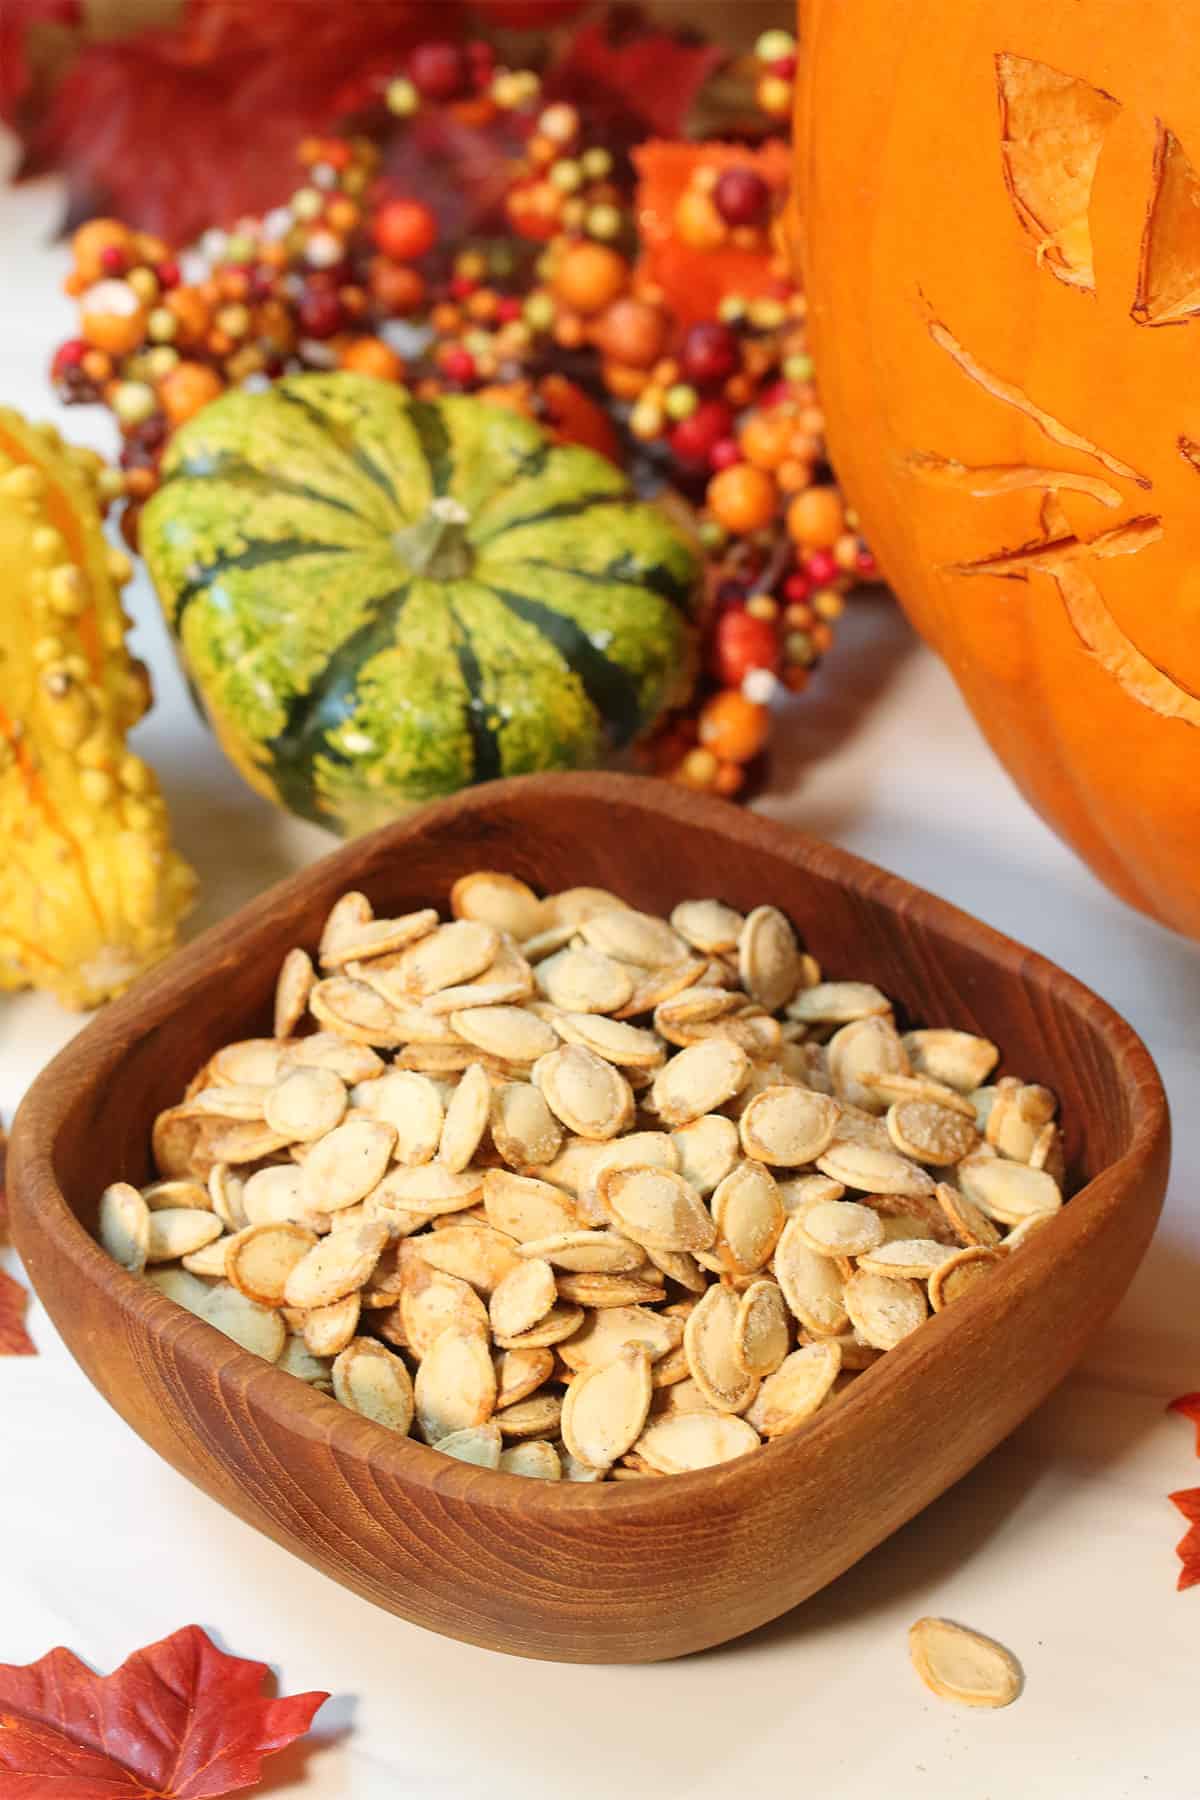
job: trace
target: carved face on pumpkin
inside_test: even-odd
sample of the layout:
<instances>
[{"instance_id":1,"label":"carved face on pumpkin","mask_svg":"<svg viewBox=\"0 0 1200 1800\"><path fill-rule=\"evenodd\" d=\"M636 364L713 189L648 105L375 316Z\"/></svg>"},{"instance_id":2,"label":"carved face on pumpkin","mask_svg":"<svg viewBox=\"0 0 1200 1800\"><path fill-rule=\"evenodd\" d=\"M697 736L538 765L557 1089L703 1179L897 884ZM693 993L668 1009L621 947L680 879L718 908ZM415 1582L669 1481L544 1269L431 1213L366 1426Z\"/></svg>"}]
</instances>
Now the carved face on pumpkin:
<instances>
[{"instance_id":1,"label":"carved face on pumpkin","mask_svg":"<svg viewBox=\"0 0 1200 1800\"><path fill-rule=\"evenodd\" d=\"M1096 0L1035 8L1023 0L913 0L898 44L890 0L814 0L805 23L809 71L799 130L801 226L821 383L836 460L884 567L921 628L942 649L984 728L1029 796L1127 897L1200 934L1200 846L1181 868L1178 838L1200 839L1200 95L1195 85L1193 26L1171 0Z\"/></svg>"}]
</instances>

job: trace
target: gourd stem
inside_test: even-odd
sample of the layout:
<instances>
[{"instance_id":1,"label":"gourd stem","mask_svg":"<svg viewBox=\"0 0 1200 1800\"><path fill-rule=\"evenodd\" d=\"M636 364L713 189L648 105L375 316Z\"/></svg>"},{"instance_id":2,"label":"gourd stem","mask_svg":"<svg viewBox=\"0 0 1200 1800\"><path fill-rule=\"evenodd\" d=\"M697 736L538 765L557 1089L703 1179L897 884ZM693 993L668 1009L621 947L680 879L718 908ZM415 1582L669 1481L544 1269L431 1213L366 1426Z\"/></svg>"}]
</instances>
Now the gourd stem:
<instances>
[{"instance_id":1,"label":"gourd stem","mask_svg":"<svg viewBox=\"0 0 1200 1800\"><path fill-rule=\"evenodd\" d=\"M458 579L470 573L474 558L465 533L470 514L458 501L448 496L433 499L426 515L414 525L393 535L392 543L396 554L416 576L445 581Z\"/></svg>"}]
</instances>

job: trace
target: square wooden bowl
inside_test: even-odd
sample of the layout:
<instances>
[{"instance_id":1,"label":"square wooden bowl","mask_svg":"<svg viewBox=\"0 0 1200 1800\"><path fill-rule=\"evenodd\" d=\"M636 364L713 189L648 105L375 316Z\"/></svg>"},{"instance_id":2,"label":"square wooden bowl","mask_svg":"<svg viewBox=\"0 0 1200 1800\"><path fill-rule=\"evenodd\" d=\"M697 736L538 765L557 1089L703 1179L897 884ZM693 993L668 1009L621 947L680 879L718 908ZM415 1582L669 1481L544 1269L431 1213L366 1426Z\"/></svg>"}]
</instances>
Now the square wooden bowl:
<instances>
[{"instance_id":1,"label":"square wooden bowl","mask_svg":"<svg viewBox=\"0 0 1200 1800\"><path fill-rule=\"evenodd\" d=\"M39 1294L85 1372L135 1430L190 1479L269 1536L366 1598L416 1623L480 1645L533 1657L600 1662L669 1658L732 1638L786 1611L829 1582L962 1476L1049 1394L1117 1304L1149 1243L1165 1187L1170 1139L1165 1097L1151 1058L1131 1028L1093 993L1042 958L893 875L775 823L661 783L609 775L566 775L488 784L348 845L245 907L105 1009L44 1071L20 1109L10 1151L10 1196L16 1242ZM871 979L895 1000L905 1020L958 1026L996 1040L1009 1068L1059 1094L1073 1195L1060 1215L985 1283L877 1363L805 1428L731 1464L685 1476L597 1486L524 1480L464 1465L377 1426L257 1359L111 1262L92 1239L100 1191L108 1181L149 1179L149 1124L220 1044L267 1031L275 972L288 946L315 943L324 914L341 891L361 887L382 913L445 901L454 878L475 867L505 868L540 889L597 883L657 913L686 896L716 895L744 911L768 901L785 910L829 975Z\"/></svg>"}]
</instances>

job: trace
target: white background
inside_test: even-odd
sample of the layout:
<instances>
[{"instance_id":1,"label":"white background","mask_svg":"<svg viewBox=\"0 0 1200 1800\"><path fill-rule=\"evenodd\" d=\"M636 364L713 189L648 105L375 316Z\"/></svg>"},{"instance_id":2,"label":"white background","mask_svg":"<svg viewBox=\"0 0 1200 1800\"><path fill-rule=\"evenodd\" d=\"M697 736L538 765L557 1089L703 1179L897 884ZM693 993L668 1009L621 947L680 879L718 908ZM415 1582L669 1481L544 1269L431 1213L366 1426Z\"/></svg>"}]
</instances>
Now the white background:
<instances>
[{"instance_id":1,"label":"white background","mask_svg":"<svg viewBox=\"0 0 1200 1800\"><path fill-rule=\"evenodd\" d=\"M442 1640L371 1608L238 1522L158 1460L90 1388L36 1304L31 1321L40 1356L0 1361L0 1661L29 1661L61 1642L106 1671L137 1646L197 1620L229 1650L273 1662L284 1690L332 1690L308 1747L277 1757L264 1791L319 1800L559 1800L723 1800L737 1794L1064 1800L1193 1800L1200 1792L1200 1590L1176 1595L1174 1544L1184 1528L1166 1493L1200 1482L1189 1426L1163 1413L1170 1396L1200 1386L1200 1109L1196 1101L1200 952L1115 902L1030 813L984 746L943 671L885 602L854 607L820 680L780 727L773 784L761 807L897 869L1057 960L1127 1014L1154 1052L1174 1102L1177 1152L1164 1223L1124 1305L1081 1369L1039 1413L955 1489L821 1596L741 1642L669 1666L582 1668L520 1662ZM192 713L145 582L130 591L138 650L153 668L159 704L134 741L161 773L182 849L202 876L197 930L330 845L320 831L288 822L244 790ZM72 333L72 308L58 291L66 253L51 242L60 196L44 183L0 197L0 400L53 418L45 370L54 343ZM1024 1663L1026 1692L1008 1711L978 1715L936 1702L916 1681L905 1654L907 1625L926 1612L955 1617L1005 1641ZM0 1114L7 1123L28 1081L78 1024L46 998L0 999ZM82 408L56 416L76 440L112 447L102 413Z\"/></svg>"}]
</instances>

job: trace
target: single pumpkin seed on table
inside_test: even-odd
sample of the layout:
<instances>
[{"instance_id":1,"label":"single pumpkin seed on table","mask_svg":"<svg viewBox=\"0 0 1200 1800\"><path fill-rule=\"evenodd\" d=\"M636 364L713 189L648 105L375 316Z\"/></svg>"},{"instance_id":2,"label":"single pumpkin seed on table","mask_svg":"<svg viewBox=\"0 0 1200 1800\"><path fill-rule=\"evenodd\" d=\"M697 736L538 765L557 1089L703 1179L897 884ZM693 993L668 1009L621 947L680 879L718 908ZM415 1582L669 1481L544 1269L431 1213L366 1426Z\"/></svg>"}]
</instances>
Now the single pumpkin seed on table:
<instances>
[{"instance_id":1,"label":"single pumpkin seed on table","mask_svg":"<svg viewBox=\"0 0 1200 1800\"><path fill-rule=\"evenodd\" d=\"M111 1254L237 1343L388 1430L414 1432L450 1457L530 1479L636 1481L718 1464L800 1426L870 1365L995 1271L1062 1206L1063 1141L1049 1089L996 1071L998 1047L970 1033L925 1026L899 1036L889 999L870 982L828 980L772 905L741 914L717 899L679 902L669 922L630 907L604 889L576 888L543 900L516 877L482 870L455 883L449 925L430 907L378 918L364 895L335 904L316 954L300 945L285 958L275 989L275 1038L243 1039L215 1052L151 1130L156 1170L142 1192L118 1182L103 1194L98 1234Z\"/></svg>"}]
</instances>

